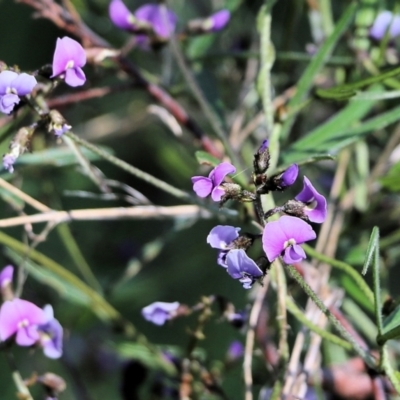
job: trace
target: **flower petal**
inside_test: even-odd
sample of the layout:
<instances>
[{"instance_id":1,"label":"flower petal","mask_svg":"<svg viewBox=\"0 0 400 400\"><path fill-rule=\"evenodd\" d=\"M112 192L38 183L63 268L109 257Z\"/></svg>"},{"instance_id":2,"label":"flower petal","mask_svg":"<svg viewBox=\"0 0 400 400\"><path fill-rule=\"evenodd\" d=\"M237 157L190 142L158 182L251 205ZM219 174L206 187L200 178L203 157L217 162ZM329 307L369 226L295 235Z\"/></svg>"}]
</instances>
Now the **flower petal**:
<instances>
[{"instance_id":1,"label":"flower petal","mask_svg":"<svg viewBox=\"0 0 400 400\"><path fill-rule=\"evenodd\" d=\"M286 264L292 264L298 262L302 261L301 260L306 258L306 255L302 247L296 244L297 245L288 246L285 250L284 254L283 259Z\"/></svg>"},{"instance_id":2,"label":"flower petal","mask_svg":"<svg viewBox=\"0 0 400 400\"><path fill-rule=\"evenodd\" d=\"M0 74L0 95L4 95L7 93L7 89L12 87L12 83L18 76L18 74L12 71L2 71Z\"/></svg>"},{"instance_id":3,"label":"flower petal","mask_svg":"<svg viewBox=\"0 0 400 400\"><path fill-rule=\"evenodd\" d=\"M7 94L0 97L0 111L6 114L10 114L13 110L16 104L20 103L20 99L17 95L10 93L11 94Z\"/></svg>"},{"instance_id":4,"label":"flower petal","mask_svg":"<svg viewBox=\"0 0 400 400\"><path fill-rule=\"evenodd\" d=\"M270 222L265 225L262 237L263 249L269 261L272 262L281 254L284 249L284 244L287 240L287 236L280 226L279 220Z\"/></svg>"},{"instance_id":5,"label":"flower petal","mask_svg":"<svg viewBox=\"0 0 400 400\"><path fill-rule=\"evenodd\" d=\"M209 21L210 27L211 25L210 31L215 32L223 29L228 23L230 19L230 14L229 10L225 9L224 9L212 14L208 19L207 17L207 22Z\"/></svg>"},{"instance_id":6,"label":"flower petal","mask_svg":"<svg viewBox=\"0 0 400 400\"><path fill-rule=\"evenodd\" d=\"M214 186L218 186L223 182L226 175L231 174L236 172L236 168L231 164L227 162L225 162L216 166L211 172L209 176L212 179Z\"/></svg>"},{"instance_id":7,"label":"flower petal","mask_svg":"<svg viewBox=\"0 0 400 400\"><path fill-rule=\"evenodd\" d=\"M230 251L227 255L226 260L228 267L227 271L230 276L235 279L239 279L243 277L243 274L246 274L252 277L257 278L262 276L262 272L255 262L249 257L243 249L235 249Z\"/></svg>"},{"instance_id":8,"label":"flower petal","mask_svg":"<svg viewBox=\"0 0 400 400\"><path fill-rule=\"evenodd\" d=\"M134 26L131 21L132 21L132 17L134 18L133 14L129 10L123 2L122 0L112 0L109 6L109 15L111 20L118 28L126 30L133 30Z\"/></svg>"},{"instance_id":9,"label":"flower petal","mask_svg":"<svg viewBox=\"0 0 400 400\"><path fill-rule=\"evenodd\" d=\"M295 244L300 244L305 242L316 238L316 233L310 225L304 221L298 218L290 216L282 216L277 222L279 223L280 227L284 233L286 237L286 241L292 239L297 243Z\"/></svg>"},{"instance_id":10,"label":"flower petal","mask_svg":"<svg viewBox=\"0 0 400 400\"><path fill-rule=\"evenodd\" d=\"M238 233L241 228L225 225L218 225L212 229L207 237L207 243L213 248L224 250L228 249L229 244L239 237Z\"/></svg>"},{"instance_id":11,"label":"flower petal","mask_svg":"<svg viewBox=\"0 0 400 400\"><path fill-rule=\"evenodd\" d=\"M39 334L36 325L29 325L29 326L18 329L16 337L16 343L21 346L30 346L37 342L39 339Z\"/></svg>"},{"instance_id":12,"label":"flower petal","mask_svg":"<svg viewBox=\"0 0 400 400\"><path fill-rule=\"evenodd\" d=\"M66 71L68 65L72 60L73 64L73 68L79 67L83 67L86 63L86 54L83 48L80 43L68 37L61 38L63 39L58 38L57 40L56 47L53 58L53 75L50 77L54 77L59 75Z\"/></svg>"},{"instance_id":13,"label":"flower petal","mask_svg":"<svg viewBox=\"0 0 400 400\"><path fill-rule=\"evenodd\" d=\"M169 302L155 302L147 306L142 309L142 316L147 320L157 325L163 325L166 321L170 319L173 312L175 312L179 308L180 304L179 302L167 303Z\"/></svg>"},{"instance_id":14,"label":"flower petal","mask_svg":"<svg viewBox=\"0 0 400 400\"><path fill-rule=\"evenodd\" d=\"M13 87L17 92L18 96L24 96L32 92L33 88L36 86L37 82L34 76L24 73L20 73L17 77L12 83Z\"/></svg>"},{"instance_id":15,"label":"flower petal","mask_svg":"<svg viewBox=\"0 0 400 400\"><path fill-rule=\"evenodd\" d=\"M168 9L156 4L145 4L137 9L134 14L138 20L146 22L152 25L155 33L159 36L163 38L168 38L175 29L177 18L175 13ZM166 11L164 16L164 10Z\"/></svg>"},{"instance_id":16,"label":"flower petal","mask_svg":"<svg viewBox=\"0 0 400 400\"><path fill-rule=\"evenodd\" d=\"M7 265L9 266L4 267L0 273L0 287L4 287L12 283L13 278L14 268L12 265Z\"/></svg>"},{"instance_id":17,"label":"flower petal","mask_svg":"<svg viewBox=\"0 0 400 400\"><path fill-rule=\"evenodd\" d=\"M294 198L308 205L308 207L304 208L304 212L308 217L311 222L320 223L324 222L327 212L327 203L325 197L319 193L317 191L306 176L304 176L304 180L303 187L302 191Z\"/></svg>"},{"instance_id":18,"label":"flower petal","mask_svg":"<svg viewBox=\"0 0 400 400\"><path fill-rule=\"evenodd\" d=\"M221 186L217 186L216 188L215 186L211 193L211 197L213 201L217 202L221 201L222 198L225 194L225 189Z\"/></svg>"},{"instance_id":19,"label":"flower petal","mask_svg":"<svg viewBox=\"0 0 400 400\"><path fill-rule=\"evenodd\" d=\"M210 178L205 177L201 176L196 176L191 178L193 185L193 189L194 191L199 197L204 198L208 196L211 192L213 188L213 184Z\"/></svg>"},{"instance_id":20,"label":"flower petal","mask_svg":"<svg viewBox=\"0 0 400 400\"><path fill-rule=\"evenodd\" d=\"M394 38L400 34L400 16L396 15L389 11L386 10L379 13L374 22L369 32L370 36L377 40L382 40L390 24L389 34L389 38Z\"/></svg>"},{"instance_id":21,"label":"flower petal","mask_svg":"<svg viewBox=\"0 0 400 400\"><path fill-rule=\"evenodd\" d=\"M78 67L77 68L67 69L65 73L65 81L69 86L74 87L81 86L85 83L86 79L85 75L82 69Z\"/></svg>"}]
</instances>

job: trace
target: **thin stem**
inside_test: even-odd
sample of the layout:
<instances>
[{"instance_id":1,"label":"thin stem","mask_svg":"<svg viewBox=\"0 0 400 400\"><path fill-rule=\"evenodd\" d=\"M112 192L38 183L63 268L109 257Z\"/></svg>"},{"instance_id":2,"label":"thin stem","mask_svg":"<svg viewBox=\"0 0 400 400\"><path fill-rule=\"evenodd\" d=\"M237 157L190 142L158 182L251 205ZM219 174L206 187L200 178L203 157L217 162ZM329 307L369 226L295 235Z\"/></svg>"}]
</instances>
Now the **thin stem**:
<instances>
[{"instance_id":1,"label":"thin stem","mask_svg":"<svg viewBox=\"0 0 400 400\"><path fill-rule=\"evenodd\" d=\"M16 387L18 391L18 395L25 400L34 400L28 388L24 382L19 371L17 367L12 353L7 349L5 353L7 360L8 363L12 371L12 377Z\"/></svg>"},{"instance_id":2,"label":"thin stem","mask_svg":"<svg viewBox=\"0 0 400 400\"><path fill-rule=\"evenodd\" d=\"M176 188L161 180L143 171L108 153L102 149L81 138L70 131L65 133L66 135L77 143L85 147L106 160L118 167L140 179L141 179L154 186L168 193L173 196L178 198L182 200L188 200L192 202L196 203L195 199L191 197L188 193Z\"/></svg>"},{"instance_id":3,"label":"thin stem","mask_svg":"<svg viewBox=\"0 0 400 400\"><path fill-rule=\"evenodd\" d=\"M354 350L367 364L370 368L376 368L376 360L363 348L356 342L352 335L350 335L334 315L330 311L316 294L299 273L292 265L287 265L286 267L288 271L292 278L294 278L301 288L302 288L309 298L311 298L321 311L326 315L328 319L345 340L351 343Z\"/></svg>"},{"instance_id":4,"label":"thin stem","mask_svg":"<svg viewBox=\"0 0 400 400\"><path fill-rule=\"evenodd\" d=\"M242 167L240 159L235 152L234 152L226 134L223 129L219 118L209 104L188 67L181 51L175 37L172 35L169 41L171 50L186 82L197 102L217 135L224 145L226 151L234 164L235 164L239 167Z\"/></svg>"},{"instance_id":5,"label":"thin stem","mask_svg":"<svg viewBox=\"0 0 400 400\"><path fill-rule=\"evenodd\" d=\"M347 350L352 350L352 345L348 342L331 333L315 324L308 319L305 314L304 311L299 308L292 299L289 295L286 299L286 305L289 312L300 322L310 330L320 336L324 339L330 342L342 347Z\"/></svg>"},{"instance_id":6,"label":"thin stem","mask_svg":"<svg viewBox=\"0 0 400 400\"><path fill-rule=\"evenodd\" d=\"M396 372L393 368L390 362L389 357L387 346L387 344L385 344L381 347L380 356L380 365L381 369L385 372L390 381L397 392L400 396L400 383L398 377L396 376Z\"/></svg>"}]
</instances>

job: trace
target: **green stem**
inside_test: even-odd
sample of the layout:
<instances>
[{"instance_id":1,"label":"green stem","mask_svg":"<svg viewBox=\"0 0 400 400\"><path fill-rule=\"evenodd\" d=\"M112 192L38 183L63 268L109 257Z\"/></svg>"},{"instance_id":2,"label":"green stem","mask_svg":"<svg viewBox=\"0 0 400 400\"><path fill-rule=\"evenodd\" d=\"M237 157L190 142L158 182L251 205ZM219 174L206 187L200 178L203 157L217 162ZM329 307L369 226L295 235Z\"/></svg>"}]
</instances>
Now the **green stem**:
<instances>
[{"instance_id":1,"label":"green stem","mask_svg":"<svg viewBox=\"0 0 400 400\"><path fill-rule=\"evenodd\" d=\"M65 133L66 135L77 143L88 149L118 167L140 179L141 179L167 193L182 200L189 201L193 203L198 203L188 193L176 188L161 180L143 171L108 153L102 149L81 138L70 131Z\"/></svg>"},{"instance_id":2,"label":"green stem","mask_svg":"<svg viewBox=\"0 0 400 400\"><path fill-rule=\"evenodd\" d=\"M390 362L388 353L387 348L387 344L385 344L381 347L380 356L380 364L381 370L383 370L384 371L398 394L400 395L400 384L399 380L396 375L396 371L393 368Z\"/></svg>"},{"instance_id":3,"label":"green stem","mask_svg":"<svg viewBox=\"0 0 400 400\"><path fill-rule=\"evenodd\" d=\"M287 269L289 273L296 281L308 296L326 316L331 323L333 325L343 338L350 342L354 350L366 363L366 364L372 368L376 368L376 362L374 358L363 348L358 344L351 334L344 328L340 322L329 310L317 295L312 289L305 281L296 269L291 265L287 265Z\"/></svg>"},{"instance_id":4,"label":"green stem","mask_svg":"<svg viewBox=\"0 0 400 400\"><path fill-rule=\"evenodd\" d=\"M174 35L172 35L169 41L170 47L182 74L187 84L205 116L208 120L216 134L222 142L227 153L235 165L241 168L243 167L241 161L235 152L234 152L226 134L223 129L220 119L216 114L209 104L188 67ZM242 184L246 184L245 178L240 175L238 178Z\"/></svg>"},{"instance_id":5,"label":"green stem","mask_svg":"<svg viewBox=\"0 0 400 400\"><path fill-rule=\"evenodd\" d=\"M333 259L322 254L318 252L309 246L305 244L301 247L303 247L307 254L311 257L317 260L327 264L348 274L354 281L367 298L369 302L373 305L375 301L374 299L374 295L372 291L359 272L350 265L344 262Z\"/></svg>"},{"instance_id":6,"label":"green stem","mask_svg":"<svg viewBox=\"0 0 400 400\"><path fill-rule=\"evenodd\" d=\"M295 303L292 299L288 296L286 300L287 309L296 319L313 332L317 334L326 340L337 345L342 347L347 350L352 350L352 345L348 342L329 332L321 328L307 319L304 313Z\"/></svg>"}]
</instances>

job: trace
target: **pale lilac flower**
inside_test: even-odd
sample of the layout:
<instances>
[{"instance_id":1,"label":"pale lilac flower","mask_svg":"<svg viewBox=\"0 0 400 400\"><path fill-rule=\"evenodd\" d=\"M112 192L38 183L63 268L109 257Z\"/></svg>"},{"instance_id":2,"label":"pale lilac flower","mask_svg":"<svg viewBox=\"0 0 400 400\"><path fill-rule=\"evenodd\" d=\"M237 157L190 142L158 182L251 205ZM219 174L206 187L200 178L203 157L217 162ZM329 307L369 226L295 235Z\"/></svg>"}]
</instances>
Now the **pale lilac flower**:
<instances>
[{"instance_id":1,"label":"pale lilac flower","mask_svg":"<svg viewBox=\"0 0 400 400\"><path fill-rule=\"evenodd\" d=\"M11 265L7 265L9 266L4 267L0 273L0 288L3 288L11 284L13 279L13 277L14 267Z\"/></svg>"},{"instance_id":2,"label":"pale lilac flower","mask_svg":"<svg viewBox=\"0 0 400 400\"><path fill-rule=\"evenodd\" d=\"M222 30L229 23L230 17L230 12L226 8L215 13L210 16L204 21L203 26L204 30L208 31L209 32L216 32Z\"/></svg>"},{"instance_id":3,"label":"pale lilac flower","mask_svg":"<svg viewBox=\"0 0 400 400\"><path fill-rule=\"evenodd\" d=\"M33 89L37 83L36 78L32 76L25 73L17 74L16 72L5 70L0 73L0 111L6 114L12 113L14 106L20 102L20 96L25 96L31 93Z\"/></svg>"},{"instance_id":4,"label":"pale lilac flower","mask_svg":"<svg viewBox=\"0 0 400 400\"><path fill-rule=\"evenodd\" d=\"M52 63L53 73L52 78L59 76L65 77L65 82L70 86L75 87L83 85L86 80L86 78L82 68L86 63L86 53L82 46L76 41L68 37L63 37L62 39L58 38L57 40L56 47L53 58L53 65Z\"/></svg>"},{"instance_id":5,"label":"pale lilac flower","mask_svg":"<svg viewBox=\"0 0 400 400\"><path fill-rule=\"evenodd\" d=\"M234 361L243 356L244 352L244 348L243 344L239 341L235 340L236 341L231 342L227 352L227 357L229 361Z\"/></svg>"},{"instance_id":6,"label":"pale lilac flower","mask_svg":"<svg viewBox=\"0 0 400 400\"><path fill-rule=\"evenodd\" d=\"M239 237L239 232L241 228L225 225L218 225L212 229L207 237L207 243L213 248L224 250L228 250L230 245L233 241Z\"/></svg>"},{"instance_id":7,"label":"pale lilac flower","mask_svg":"<svg viewBox=\"0 0 400 400\"><path fill-rule=\"evenodd\" d=\"M11 154L7 154L3 156L3 167L11 173L15 172L14 171L14 164L17 158L15 155Z\"/></svg>"},{"instance_id":8,"label":"pale lilac flower","mask_svg":"<svg viewBox=\"0 0 400 400\"><path fill-rule=\"evenodd\" d=\"M134 24L135 18L133 14L129 10L123 2L122 0L112 0L109 6L109 15L111 20L118 28L126 30L134 30Z\"/></svg>"},{"instance_id":9,"label":"pale lilac flower","mask_svg":"<svg viewBox=\"0 0 400 400\"><path fill-rule=\"evenodd\" d=\"M67 124L63 124L62 126L56 127L53 128L53 131L56 137L61 137L64 133L68 132L71 128L71 126Z\"/></svg>"},{"instance_id":10,"label":"pale lilac flower","mask_svg":"<svg viewBox=\"0 0 400 400\"><path fill-rule=\"evenodd\" d=\"M282 255L285 263L290 264L301 261L307 257L300 245L305 242L316 238L316 234L310 225L298 218L290 216L281 216L279 220L267 223L264 229L262 237L263 248L269 261L272 262L278 257Z\"/></svg>"},{"instance_id":11,"label":"pale lilac flower","mask_svg":"<svg viewBox=\"0 0 400 400\"><path fill-rule=\"evenodd\" d=\"M204 198L210 195L214 201L219 202L225 193L224 189L221 185L225 179L226 175L231 174L236 172L236 168L231 164L227 162L225 162L216 166L210 173L208 177L199 176L195 176L191 178L193 185L193 189L199 197Z\"/></svg>"},{"instance_id":12,"label":"pale lilac flower","mask_svg":"<svg viewBox=\"0 0 400 400\"><path fill-rule=\"evenodd\" d=\"M37 342L40 338L38 330L38 325L44 324L46 321L46 316L43 310L32 303L28 301L16 298L14 299L3 303L0 309L0 338L3 342L16 333L16 343L21 346L30 346Z\"/></svg>"},{"instance_id":13,"label":"pale lilac flower","mask_svg":"<svg viewBox=\"0 0 400 400\"><path fill-rule=\"evenodd\" d=\"M327 212L327 203L325 197L317 192L307 177L304 176L304 185L302 191L294 198L297 200L305 204L305 206L302 211L308 218L309 222L321 223L325 220Z\"/></svg>"},{"instance_id":14,"label":"pale lilac flower","mask_svg":"<svg viewBox=\"0 0 400 400\"><path fill-rule=\"evenodd\" d=\"M167 39L175 30L177 21L177 17L175 13L161 5L148 3L140 7L132 14L125 5L122 0L114 0L110 3L109 10L110 19L119 28L133 32L139 32L147 25L152 28L155 34L163 39Z\"/></svg>"},{"instance_id":15,"label":"pale lilac flower","mask_svg":"<svg viewBox=\"0 0 400 400\"><path fill-rule=\"evenodd\" d=\"M53 309L51 305L46 305L43 309L46 318L46 322L38 326L38 330L40 337L40 343L43 348L44 354L48 357L54 359L61 357L62 353L63 328L59 322L54 318L54 314Z\"/></svg>"},{"instance_id":16,"label":"pale lilac flower","mask_svg":"<svg viewBox=\"0 0 400 400\"><path fill-rule=\"evenodd\" d=\"M181 303L175 302L170 303L166 302L155 302L147 306L142 309L142 316L148 321L153 323L157 325L162 325L168 320L172 318L179 307Z\"/></svg>"},{"instance_id":17,"label":"pale lilac flower","mask_svg":"<svg viewBox=\"0 0 400 400\"><path fill-rule=\"evenodd\" d=\"M394 38L400 35L400 15L395 15L391 12L386 10L379 13L374 22L369 32L370 36L377 40L382 39L385 35L387 30L389 29L388 35L390 39Z\"/></svg>"},{"instance_id":18,"label":"pale lilac flower","mask_svg":"<svg viewBox=\"0 0 400 400\"><path fill-rule=\"evenodd\" d=\"M136 18L139 22L145 22L151 25L156 35L160 37L165 39L169 38L171 34L175 31L177 21L177 17L175 13L162 5L154 4L145 4L137 9L134 14Z\"/></svg>"},{"instance_id":19,"label":"pale lilac flower","mask_svg":"<svg viewBox=\"0 0 400 400\"><path fill-rule=\"evenodd\" d=\"M243 284L243 288L250 289L255 281L263 275L263 273L256 263L251 258L247 256L246 252L242 249L234 249L230 250L226 256L227 272L233 279L237 279Z\"/></svg>"}]
</instances>

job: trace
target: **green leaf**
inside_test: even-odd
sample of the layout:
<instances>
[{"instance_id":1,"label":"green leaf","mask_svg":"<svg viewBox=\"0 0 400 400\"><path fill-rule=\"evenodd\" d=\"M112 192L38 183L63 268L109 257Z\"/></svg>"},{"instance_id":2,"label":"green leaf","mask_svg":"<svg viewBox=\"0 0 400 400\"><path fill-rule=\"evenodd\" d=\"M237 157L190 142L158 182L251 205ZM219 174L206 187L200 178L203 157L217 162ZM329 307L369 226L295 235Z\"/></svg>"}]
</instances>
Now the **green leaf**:
<instances>
[{"instance_id":1,"label":"green leaf","mask_svg":"<svg viewBox=\"0 0 400 400\"><path fill-rule=\"evenodd\" d=\"M400 106L394 108L375 117L371 118L356 126L351 126L353 122L358 120L361 116L366 114L373 105L369 102L354 102L347 105L345 109L338 113L326 123L320 126L289 148L283 155L283 159L284 163L292 163L314 155L326 152L335 152L352 143L358 140L367 134L376 130L382 129L399 120L400 110ZM356 107L358 104L360 108Z\"/></svg>"},{"instance_id":2,"label":"green leaf","mask_svg":"<svg viewBox=\"0 0 400 400\"><path fill-rule=\"evenodd\" d=\"M399 178L400 174L400 161L392 166L386 175L380 179L381 186L393 192L399 192L400 190L400 182Z\"/></svg>"},{"instance_id":3,"label":"green leaf","mask_svg":"<svg viewBox=\"0 0 400 400\"><path fill-rule=\"evenodd\" d=\"M214 167L220 163L221 161L215 157L214 157L208 153L203 151L196 151L195 154L196 158L199 163L200 164L204 164L209 165Z\"/></svg>"},{"instance_id":4,"label":"green leaf","mask_svg":"<svg viewBox=\"0 0 400 400\"><path fill-rule=\"evenodd\" d=\"M350 24L358 7L358 2L351 2L342 15L340 19L337 23L333 32L332 33L323 44L316 55L309 64L298 82L295 94L288 104L289 112L297 107L303 102L305 97L310 90L318 73L329 58L338 41ZM286 120L282 128L281 135L282 139L286 139L295 120L296 113L292 113Z\"/></svg>"},{"instance_id":5,"label":"green leaf","mask_svg":"<svg viewBox=\"0 0 400 400\"><path fill-rule=\"evenodd\" d=\"M355 282L355 281L347 275L342 275L340 281L341 287L343 287L349 296L352 298L366 310L373 312L374 310L373 304L369 300L365 294Z\"/></svg>"},{"instance_id":6,"label":"green leaf","mask_svg":"<svg viewBox=\"0 0 400 400\"><path fill-rule=\"evenodd\" d=\"M122 342L118 344L113 346L120 356L124 358L130 359L134 359L139 361L149 368L163 371L169 375L173 376L177 375L177 370L173 363L167 360L167 358L163 357L160 352L155 352L150 349L146 346L140 343Z\"/></svg>"},{"instance_id":7,"label":"green leaf","mask_svg":"<svg viewBox=\"0 0 400 400\"><path fill-rule=\"evenodd\" d=\"M367 78L363 80L356 82L342 85L328 89L317 89L315 93L319 97L326 99L342 100L347 100L356 95L357 95L358 91L374 84L382 82L389 78L391 78L400 74L400 68L396 68L381 74Z\"/></svg>"},{"instance_id":8,"label":"green leaf","mask_svg":"<svg viewBox=\"0 0 400 400\"><path fill-rule=\"evenodd\" d=\"M45 150L32 153L26 153L19 157L16 162L17 165L40 165L55 166L59 167L63 166L74 165L79 163L74 153L70 149L66 148L51 148ZM101 159L101 157L90 151L84 148L80 148L83 154L89 160L93 161ZM111 154L113 153L111 149L107 147L100 147L104 150Z\"/></svg>"}]
</instances>

